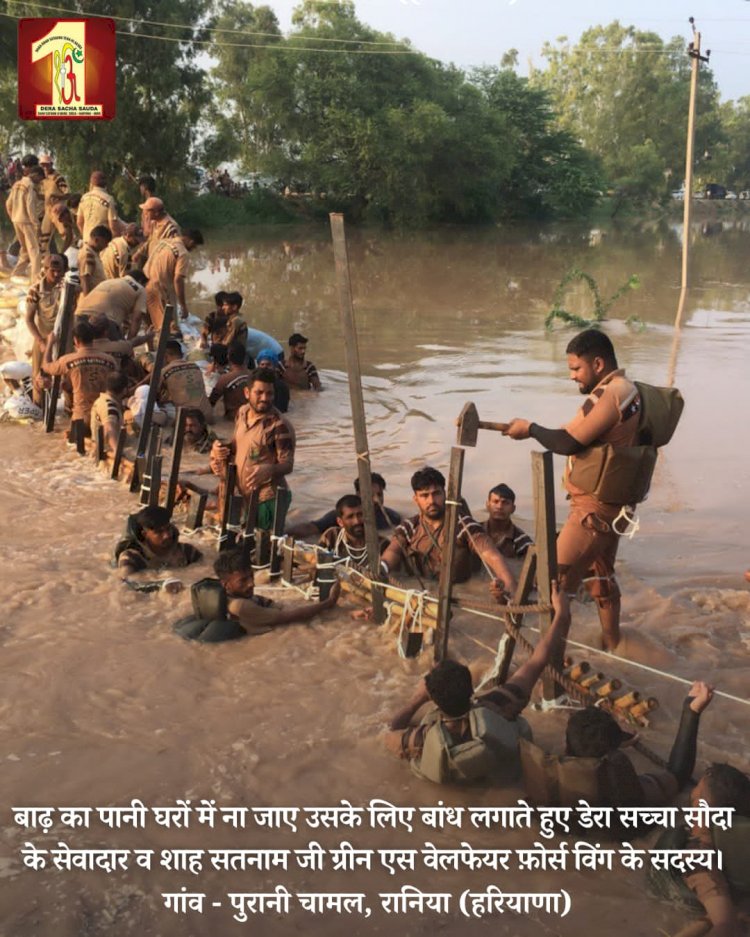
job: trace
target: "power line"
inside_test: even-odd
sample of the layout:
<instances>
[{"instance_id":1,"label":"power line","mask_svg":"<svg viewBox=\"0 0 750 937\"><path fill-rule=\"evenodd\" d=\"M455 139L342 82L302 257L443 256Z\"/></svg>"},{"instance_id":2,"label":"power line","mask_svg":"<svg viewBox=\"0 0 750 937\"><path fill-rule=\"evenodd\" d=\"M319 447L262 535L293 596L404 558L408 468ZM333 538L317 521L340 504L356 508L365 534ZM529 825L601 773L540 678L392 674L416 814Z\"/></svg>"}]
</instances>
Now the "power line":
<instances>
[{"instance_id":1,"label":"power line","mask_svg":"<svg viewBox=\"0 0 750 937\"><path fill-rule=\"evenodd\" d=\"M205 26L200 28L210 29L213 33L226 33L234 35L243 35L281 39L285 38L294 40L313 41L319 42L379 46L394 46L401 47L404 43L396 40L390 41L381 41L353 39L342 39L327 37L284 36L279 33ZM123 22L133 23L138 27L142 25L164 27L172 29L192 29L197 28L186 24L180 24L117 16L106 14L91 14L63 7L40 3L35 0L24 0L25 5L36 7L42 9L65 13L78 17L84 16L88 17L105 18ZM337 3L339 0L331 0Z\"/></svg>"}]
</instances>

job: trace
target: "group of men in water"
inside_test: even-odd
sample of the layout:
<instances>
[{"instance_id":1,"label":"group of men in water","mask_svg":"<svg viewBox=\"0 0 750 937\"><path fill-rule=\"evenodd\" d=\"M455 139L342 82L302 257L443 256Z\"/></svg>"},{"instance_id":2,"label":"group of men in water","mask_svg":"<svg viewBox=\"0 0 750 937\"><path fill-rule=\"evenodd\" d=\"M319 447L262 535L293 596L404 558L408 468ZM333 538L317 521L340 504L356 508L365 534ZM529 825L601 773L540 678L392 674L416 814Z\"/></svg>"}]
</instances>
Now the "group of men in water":
<instances>
[{"instance_id":1,"label":"group of men in water","mask_svg":"<svg viewBox=\"0 0 750 937\"><path fill-rule=\"evenodd\" d=\"M667 804L689 780L694 767L699 716L711 701L712 687L697 681L689 694L666 771L639 776L618 747L628 739L611 716L600 710L581 710L569 720L565 756L555 760L534 745L522 712L544 667L567 634L571 622L567 597L583 585L597 604L605 650L616 650L620 639L620 594L614 572L621 522L648 486L656 449L644 435L643 392L619 368L611 341L599 330L585 330L567 345L568 371L586 400L563 429L549 429L524 419L512 419L503 432L513 440L534 439L546 449L568 457L565 479L571 509L557 540L558 581L552 588L554 620L532 655L503 685L475 698L470 670L454 661L443 661L421 681L417 693L392 719L386 741L421 776L440 783L480 780L523 781L545 804L574 802L584 789L590 801L612 806ZM125 420L125 400L136 417L153 360L148 354L137 361L135 349L161 331L167 304L187 316L186 286L189 253L204 242L199 230L183 230L167 212L149 176L139 180L144 199L139 222L122 222L102 172L94 172L73 216L69 188L49 157L24 157L22 178L13 186L6 205L19 244L15 274L31 269L26 319L34 344L31 367L38 401L49 378L59 375L68 380L72 415L95 434L101 425L108 448L113 451ZM178 321L172 321L159 383L157 422L173 423L178 407L186 413L185 440L207 463L198 470L217 477L220 493L235 465L236 491L246 503L257 497L257 527L271 529L279 493L289 501L297 436L286 413L290 389L321 390L320 374L306 357L307 339L295 331L282 358L273 347L258 347L251 362L242 295L221 291L204 323L200 341L219 380L207 395L202 369L186 357ZM219 640L304 621L337 604L338 585L321 602L279 607L256 595L252 568L241 549L220 552L214 565L217 580L203 580L193 587L194 617L187 625L191 637ZM410 478L416 514L404 519L384 504L385 478L372 475L383 577L403 569L423 585L438 578L445 546L446 484L440 470L426 465ZM488 571L490 593L501 604L515 593L516 581L507 559L524 556L532 541L513 521L515 493L503 482L489 490L485 523L474 520L465 504L459 510L454 553L453 581L466 581L481 565ZM179 581L144 579L139 573L192 564L201 558L200 550L182 541L167 509L149 506L132 516L114 554L119 578L136 589L180 589ZM288 529L296 537L314 536L326 550L358 567L369 567L362 503L355 481L355 491L341 496L329 514ZM72 350L54 357L53 333L67 258L54 247L59 235L63 252L79 236L80 285ZM686 878L708 912L717 935L739 932L726 878L712 872ZM728 766L713 766L698 788L709 804L734 806L743 816L750 816L750 780ZM223 437L210 431L219 401L234 430ZM710 840L711 832L696 828L689 835ZM427 702L432 708L417 722L414 717Z\"/></svg>"}]
</instances>

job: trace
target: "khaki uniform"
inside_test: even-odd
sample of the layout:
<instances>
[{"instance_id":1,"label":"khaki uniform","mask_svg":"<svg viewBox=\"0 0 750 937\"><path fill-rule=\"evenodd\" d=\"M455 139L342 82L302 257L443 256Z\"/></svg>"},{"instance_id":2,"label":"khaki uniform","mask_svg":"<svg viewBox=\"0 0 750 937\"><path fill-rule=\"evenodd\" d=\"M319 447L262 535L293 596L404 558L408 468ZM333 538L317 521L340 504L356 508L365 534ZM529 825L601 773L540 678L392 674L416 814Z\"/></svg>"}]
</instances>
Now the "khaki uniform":
<instances>
[{"instance_id":1,"label":"khaki uniform","mask_svg":"<svg viewBox=\"0 0 750 937\"><path fill-rule=\"evenodd\" d=\"M122 278L131 270L133 252L123 235L112 239L108 245L101 251L100 256L106 279Z\"/></svg>"},{"instance_id":2,"label":"khaki uniform","mask_svg":"<svg viewBox=\"0 0 750 937\"><path fill-rule=\"evenodd\" d=\"M522 530L511 522L508 529L502 533L494 532L491 528L489 519L482 526L501 555L507 558L513 558L524 557L529 548L533 543L532 539Z\"/></svg>"},{"instance_id":3,"label":"khaki uniform","mask_svg":"<svg viewBox=\"0 0 750 937\"><path fill-rule=\"evenodd\" d=\"M300 364L294 359L289 359L281 362L278 366L279 373L288 386L300 389L314 389L320 386L320 382L317 370L312 362L305 360Z\"/></svg>"},{"instance_id":4,"label":"khaki uniform","mask_svg":"<svg viewBox=\"0 0 750 937\"><path fill-rule=\"evenodd\" d=\"M21 275L30 264L30 277L33 282L41 276L41 250L39 242L39 221L43 206L31 179L25 176L12 186L5 204L8 215L13 225L16 238L21 246L17 264L13 270L13 275Z\"/></svg>"},{"instance_id":5,"label":"khaki uniform","mask_svg":"<svg viewBox=\"0 0 750 937\"><path fill-rule=\"evenodd\" d=\"M50 243L53 232L56 228L51 212L52 208L61 201L65 201L65 197L70 191L67 181L60 172L55 171L51 176L46 176L41 184L44 202L44 212L40 232L40 245L42 253L48 253L50 249Z\"/></svg>"},{"instance_id":6,"label":"khaki uniform","mask_svg":"<svg viewBox=\"0 0 750 937\"><path fill-rule=\"evenodd\" d=\"M92 229L100 225L106 225L114 235L118 235L121 229L114 197L103 188L95 186L82 196L78 210L78 225L81 230L84 243L87 241Z\"/></svg>"},{"instance_id":7,"label":"khaki uniform","mask_svg":"<svg viewBox=\"0 0 750 937\"><path fill-rule=\"evenodd\" d=\"M107 378L117 370L117 364L110 355L95 351L91 346L62 356L56 361L44 365L44 371L51 376L60 375L69 382L72 389L73 401L72 420L80 419L90 424L91 410L99 394L105 391Z\"/></svg>"},{"instance_id":8,"label":"khaki uniform","mask_svg":"<svg viewBox=\"0 0 750 937\"><path fill-rule=\"evenodd\" d=\"M103 312L112 321L117 323L124 334L128 334L130 324L138 317L146 315L146 289L128 275L118 279L106 279L85 296L80 297L76 312L80 315L95 316Z\"/></svg>"},{"instance_id":9,"label":"khaki uniform","mask_svg":"<svg viewBox=\"0 0 750 937\"><path fill-rule=\"evenodd\" d=\"M273 407L268 413L258 414L246 403L237 414L234 437L230 445L237 468L238 487L243 496L247 497L256 486L260 503L274 499L277 488L288 489L286 476L266 481L259 486L253 485L252 472L259 465L293 465L296 441L293 426ZM226 477L226 462L212 456L210 462L212 471L221 477Z\"/></svg>"},{"instance_id":10,"label":"khaki uniform","mask_svg":"<svg viewBox=\"0 0 750 937\"><path fill-rule=\"evenodd\" d=\"M93 341L92 346L95 350L111 356L115 361L120 371L126 370L127 374L132 372L133 347L130 341L124 340L111 340L107 338L100 338Z\"/></svg>"},{"instance_id":11,"label":"khaki uniform","mask_svg":"<svg viewBox=\"0 0 750 937\"><path fill-rule=\"evenodd\" d=\"M51 286L43 276L39 281L30 288L26 297L26 306L27 312L33 309L36 327L45 340L53 331L57 315L62 288L62 281ZM44 352L35 340L31 353L32 379L40 373ZM41 406L42 393L34 387L33 394L34 402Z\"/></svg>"},{"instance_id":12,"label":"khaki uniform","mask_svg":"<svg viewBox=\"0 0 750 937\"><path fill-rule=\"evenodd\" d=\"M176 407L194 408L202 411L209 423L214 423L214 413L206 395L202 372L198 365L189 361L180 360L171 362L163 367L158 393L158 400L160 404L171 403Z\"/></svg>"},{"instance_id":13,"label":"khaki uniform","mask_svg":"<svg viewBox=\"0 0 750 937\"><path fill-rule=\"evenodd\" d=\"M60 243L58 247L59 252L64 254L73 243L75 239L75 234L72 221L66 223L55 215L51 215L51 224L60 237Z\"/></svg>"},{"instance_id":14,"label":"khaki uniform","mask_svg":"<svg viewBox=\"0 0 750 937\"><path fill-rule=\"evenodd\" d=\"M355 566L366 567L368 563L368 556L366 543L360 546L353 546L345 529L337 524L324 531L319 538L318 544L336 557L349 558ZM378 536L379 549L381 553L388 545L387 539Z\"/></svg>"},{"instance_id":15,"label":"khaki uniform","mask_svg":"<svg viewBox=\"0 0 750 937\"><path fill-rule=\"evenodd\" d=\"M249 383L251 373L246 367L236 370L231 370L220 376L209 397L209 402L213 407L221 399L223 399L225 415L228 419L235 420L238 410L246 403L244 389Z\"/></svg>"},{"instance_id":16,"label":"khaki uniform","mask_svg":"<svg viewBox=\"0 0 750 937\"><path fill-rule=\"evenodd\" d=\"M174 281L179 277L186 278L188 270L188 251L180 238L159 241L144 267L144 273L149 279L146 289L146 300L147 308L153 327L160 331L164 315L165 306L171 303L177 316L177 299ZM172 322L172 331L177 331L176 322Z\"/></svg>"},{"instance_id":17,"label":"khaki uniform","mask_svg":"<svg viewBox=\"0 0 750 937\"><path fill-rule=\"evenodd\" d=\"M96 439L99 426L103 427L105 431L109 428L113 429L115 435L119 434L123 419L122 403L109 392L105 391L98 396L91 409L90 425L92 438Z\"/></svg>"},{"instance_id":18,"label":"khaki uniform","mask_svg":"<svg viewBox=\"0 0 750 937\"><path fill-rule=\"evenodd\" d=\"M620 592L613 573L619 538L610 525L620 512L622 505L605 504L574 486L568 479L575 456L570 456L563 481L570 496L570 513L557 539L557 555L559 578L566 591L574 593L582 581L589 594L596 599L609 600L619 598ZM619 369L607 375L593 390L570 423L564 427L583 446L608 443L615 447L636 445L641 402L636 386L626 378L623 370Z\"/></svg>"},{"instance_id":19,"label":"khaki uniform","mask_svg":"<svg viewBox=\"0 0 750 937\"><path fill-rule=\"evenodd\" d=\"M404 519L395 530L389 546L398 548L408 570L410 563L422 578L439 579L445 535L444 523L436 530L430 529L422 519L420 514L408 519ZM471 553L478 553L476 548L493 543L480 524L469 515L464 513L459 515L457 526L452 579L455 583L465 581L471 576L472 562Z\"/></svg>"},{"instance_id":20,"label":"khaki uniform","mask_svg":"<svg viewBox=\"0 0 750 937\"><path fill-rule=\"evenodd\" d=\"M177 221L166 213L164 217L154 222L149 221L148 226L144 225L143 230L147 236L147 240L139 246L134 256L134 263L145 263L150 258L159 242L163 240L169 240L180 236L180 228Z\"/></svg>"},{"instance_id":21,"label":"khaki uniform","mask_svg":"<svg viewBox=\"0 0 750 937\"><path fill-rule=\"evenodd\" d=\"M101 259L100 254L88 244L84 244L80 250L78 257L79 273L80 277L87 276L91 278L91 282L89 293L100 284L107 279Z\"/></svg>"}]
</instances>

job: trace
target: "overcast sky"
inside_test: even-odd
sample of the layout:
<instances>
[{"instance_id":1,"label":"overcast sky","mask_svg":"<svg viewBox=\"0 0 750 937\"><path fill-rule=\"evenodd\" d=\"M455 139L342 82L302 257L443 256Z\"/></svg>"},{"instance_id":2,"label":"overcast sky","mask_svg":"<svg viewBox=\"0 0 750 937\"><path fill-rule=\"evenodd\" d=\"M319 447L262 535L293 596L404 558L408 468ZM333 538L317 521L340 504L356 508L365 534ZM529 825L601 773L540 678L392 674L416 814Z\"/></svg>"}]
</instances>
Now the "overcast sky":
<instances>
[{"instance_id":1,"label":"overcast sky","mask_svg":"<svg viewBox=\"0 0 750 937\"><path fill-rule=\"evenodd\" d=\"M691 35L688 19L692 14L702 35L702 48L712 50L710 63L724 100L750 95L750 0L701 0L686 2L675 0L628 0L624 3L611 0L503 0L355 0L358 17L372 27L411 40L416 48L433 57L465 67L484 64L497 64L503 53L513 47L519 51L519 71L527 74L529 58L538 67L544 64L540 54L543 43L565 35L574 42L589 26L606 24L618 18L622 24L657 33L666 39L678 34L688 40ZM290 26L290 14L297 0L265 0L276 11L285 32Z\"/></svg>"}]
</instances>

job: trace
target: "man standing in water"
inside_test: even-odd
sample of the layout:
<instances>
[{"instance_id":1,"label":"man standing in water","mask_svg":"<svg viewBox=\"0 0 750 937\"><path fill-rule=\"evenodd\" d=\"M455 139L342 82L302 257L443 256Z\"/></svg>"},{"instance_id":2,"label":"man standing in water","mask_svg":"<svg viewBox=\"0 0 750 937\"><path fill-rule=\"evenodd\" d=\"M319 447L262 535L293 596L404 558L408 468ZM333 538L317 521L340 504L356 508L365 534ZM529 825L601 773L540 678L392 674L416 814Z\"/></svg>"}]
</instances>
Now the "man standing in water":
<instances>
[{"instance_id":1,"label":"man standing in water","mask_svg":"<svg viewBox=\"0 0 750 937\"><path fill-rule=\"evenodd\" d=\"M318 373L313 363L305 358L308 339L299 333L293 333L289 339L289 356L279 364L279 372L288 386L300 389L312 389L319 392L322 388Z\"/></svg>"},{"instance_id":2,"label":"man standing in water","mask_svg":"<svg viewBox=\"0 0 750 937\"><path fill-rule=\"evenodd\" d=\"M570 378L587 397L573 419L562 429L549 429L523 419L512 419L503 434L517 440L533 438L548 450L568 457L564 480L570 501L570 513L557 539L558 579L567 593L575 593L581 581L597 603L604 650L615 650L620 640L620 592L613 572L619 538L614 524L626 503L605 503L575 484L573 480L576 459L596 445L608 444L615 448L637 446L641 403L639 391L618 366L613 346L609 338L598 330L589 329L574 337L566 348Z\"/></svg>"}]
</instances>

